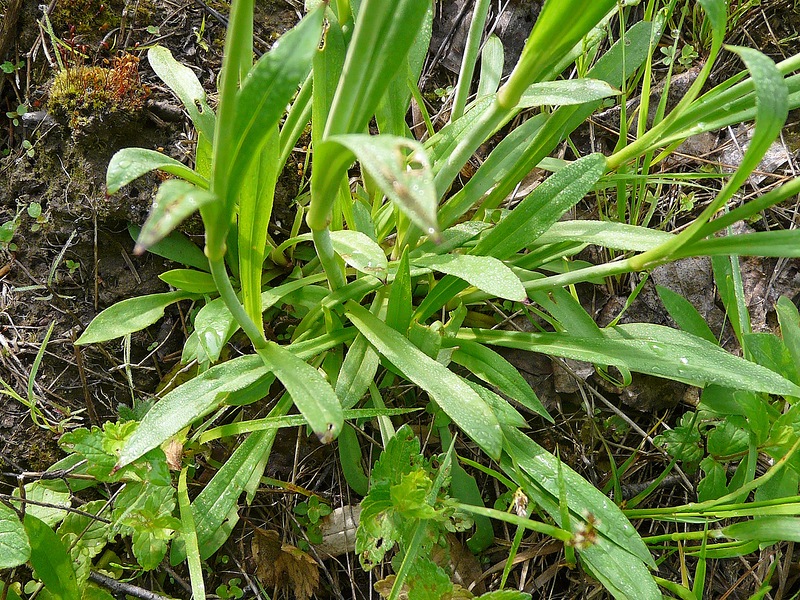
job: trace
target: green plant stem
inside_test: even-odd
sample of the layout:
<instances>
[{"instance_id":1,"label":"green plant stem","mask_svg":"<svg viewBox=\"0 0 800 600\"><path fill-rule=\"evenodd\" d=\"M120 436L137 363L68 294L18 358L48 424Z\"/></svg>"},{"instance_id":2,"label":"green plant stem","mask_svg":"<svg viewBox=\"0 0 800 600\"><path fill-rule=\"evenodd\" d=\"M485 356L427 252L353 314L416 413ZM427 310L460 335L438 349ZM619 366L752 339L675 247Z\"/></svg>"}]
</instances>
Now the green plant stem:
<instances>
[{"instance_id":1,"label":"green plant stem","mask_svg":"<svg viewBox=\"0 0 800 600\"><path fill-rule=\"evenodd\" d=\"M330 230L327 228L319 230L312 230L312 236L319 260L325 272L332 290L345 286L346 282L342 269L337 260L332 244L330 236Z\"/></svg>"},{"instance_id":2,"label":"green plant stem","mask_svg":"<svg viewBox=\"0 0 800 600\"><path fill-rule=\"evenodd\" d=\"M397 572L388 600L397 600L402 590L404 582L413 563L418 555L426 536L429 534L426 520L418 520L414 535L407 549L400 568Z\"/></svg>"},{"instance_id":3,"label":"green plant stem","mask_svg":"<svg viewBox=\"0 0 800 600\"><path fill-rule=\"evenodd\" d=\"M458 81L453 101L450 122L455 121L463 115L469 93L480 48L480 43L488 13L489 0L477 0L474 10L460 69Z\"/></svg>"},{"instance_id":4,"label":"green plant stem","mask_svg":"<svg viewBox=\"0 0 800 600\"><path fill-rule=\"evenodd\" d=\"M493 519L503 521L527 529L537 532L562 541L567 542L572 539L572 534L568 531L558 527L495 509L460 503L454 503L455 507L466 512L478 515L486 516Z\"/></svg>"},{"instance_id":5,"label":"green plant stem","mask_svg":"<svg viewBox=\"0 0 800 600\"><path fill-rule=\"evenodd\" d=\"M266 348L267 344L267 340L247 313L239 300L227 274L224 260L220 259L218 260L209 260L209 264L212 276L222 299L234 318L251 341L256 349Z\"/></svg>"}]
</instances>

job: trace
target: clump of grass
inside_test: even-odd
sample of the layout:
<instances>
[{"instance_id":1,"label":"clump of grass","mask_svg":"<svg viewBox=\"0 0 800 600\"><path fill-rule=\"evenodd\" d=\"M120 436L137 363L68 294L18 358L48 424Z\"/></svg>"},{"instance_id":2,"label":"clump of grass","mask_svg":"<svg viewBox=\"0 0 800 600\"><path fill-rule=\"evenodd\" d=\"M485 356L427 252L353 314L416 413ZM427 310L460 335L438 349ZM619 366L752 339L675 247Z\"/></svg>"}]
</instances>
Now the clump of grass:
<instances>
[{"instance_id":1,"label":"clump of grass","mask_svg":"<svg viewBox=\"0 0 800 600\"><path fill-rule=\"evenodd\" d=\"M111 67L81 65L67 68L57 74L51 86L48 108L55 116L66 119L71 129L78 131L84 129L96 120L105 121L112 115L134 115L140 111L150 93L149 88L141 83L138 71L138 59L128 53L114 59Z\"/></svg>"}]
</instances>

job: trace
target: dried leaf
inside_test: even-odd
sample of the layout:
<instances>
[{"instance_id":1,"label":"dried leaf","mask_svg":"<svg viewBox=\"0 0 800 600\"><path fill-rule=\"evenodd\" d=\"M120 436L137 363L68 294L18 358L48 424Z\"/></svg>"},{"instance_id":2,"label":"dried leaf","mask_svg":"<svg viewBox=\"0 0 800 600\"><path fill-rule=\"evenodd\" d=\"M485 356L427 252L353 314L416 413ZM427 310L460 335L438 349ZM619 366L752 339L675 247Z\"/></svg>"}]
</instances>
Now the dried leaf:
<instances>
[{"instance_id":1,"label":"dried leaf","mask_svg":"<svg viewBox=\"0 0 800 600\"><path fill-rule=\"evenodd\" d=\"M255 533L251 545L253 557L256 562L256 574L266 586L276 587L287 587L291 585L295 596L299 600L310 600L319 583L319 566L308 554L293 546L281 543L279 534L274 531L255 528Z\"/></svg>"}]
</instances>

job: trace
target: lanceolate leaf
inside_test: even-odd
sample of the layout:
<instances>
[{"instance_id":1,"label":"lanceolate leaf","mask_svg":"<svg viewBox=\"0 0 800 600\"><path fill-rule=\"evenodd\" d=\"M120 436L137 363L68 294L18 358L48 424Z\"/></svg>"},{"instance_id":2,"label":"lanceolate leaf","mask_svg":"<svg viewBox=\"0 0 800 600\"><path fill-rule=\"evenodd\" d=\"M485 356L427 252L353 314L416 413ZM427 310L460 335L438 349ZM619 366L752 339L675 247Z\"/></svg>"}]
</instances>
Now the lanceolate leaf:
<instances>
[{"instance_id":1,"label":"lanceolate leaf","mask_svg":"<svg viewBox=\"0 0 800 600\"><path fill-rule=\"evenodd\" d=\"M174 269L158 275L160 279L169 285L185 292L200 294L209 294L216 293L217 289L212 277L209 273L188 269Z\"/></svg>"},{"instance_id":2,"label":"lanceolate leaf","mask_svg":"<svg viewBox=\"0 0 800 600\"><path fill-rule=\"evenodd\" d=\"M572 163L552 175L540 185L528 196L503 220L477 244L472 253L478 255L488 255L503 259L507 258L534 241L558 221L561 216L588 193L604 173L606 164L605 157L599 154L591 154Z\"/></svg>"},{"instance_id":3,"label":"lanceolate leaf","mask_svg":"<svg viewBox=\"0 0 800 600\"><path fill-rule=\"evenodd\" d=\"M189 239L186 235L179 231L173 231L170 235L153 245L148 250L149 252L181 264L193 267L207 272L209 268L208 260L201 249ZM128 230L130 235L133 240L138 238L141 228L129 223Z\"/></svg>"},{"instance_id":4,"label":"lanceolate leaf","mask_svg":"<svg viewBox=\"0 0 800 600\"><path fill-rule=\"evenodd\" d=\"M347 316L382 356L390 362L408 378L428 393L431 397L460 428L492 457L497 458L501 450L502 438L499 424L492 411L481 397L457 376L441 364L430 358L400 334L351 300L347 305Z\"/></svg>"},{"instance_id":5,"label":"lanceolate leaf","mask_svg":"<svg viewBox=\"0 0 800 600\"><path fill-rule=\"evenodd\" d=\"M73 600L81 597L78 587L76 575L69 556L63 544L54 531L44 523L31 515L26 515L24 522L24 528L30 541L31 551L30 560L37 577L44 583L47 590L52 596L61 600Z\"/></svg>"},{"instance_id":6,"label":"lanceolate leaf","mask_svg":"<svg viewBox=\"0 0 800 600\"><path fill-rule=\"evenodd\" d=\"M284 348L270 341L267 346L256 350L264 363L283 384L291 396L294 403L303 415L311 428L323 443L329 443L338 436L343 424L342 407L333 389L316 369Z\"/></svg>"},{"instance_id":7,"label":"lanceolate leaf","mask_svg":"<svg viewBox=\"0 0 800 600\"><path fill-rule=\"evenodd\" d=\"M25 563L30 556L31 550L28 539L23 526L18 517L17 513L11 508L4 504L0 504L0 569L9 569Z\"/></svg>"},{"instance_id":8,"label":"lanceolate leaf","mask_svg":"<svg viewBox=\"0 0 800 600\"><path fill-rule=\"evenodd\" d=\"M319 44L324 11L318 8L307 15L294 29L283 35L271 51L264 55L250 70L236 97L234 121L229 135L225 140L231 144L223 150L227 155L218 174L227 167L228 171L223 174L229 185L225 188L229 204L236 196L236 192L252 161L257 154L266 137L278 123L291 99L310 71L313 58Z\"/></svg>"},{"instance_id":9,"label":"lanceolate leaf","mask_svg":"<svg viewBox=\"0 0 800 600\"><path fill-rule=\"evenodd\" d=\"M204 189L208 189L208 181L195 171L178 161L156 151L140 148L123 148L113 156L107 169L106 178L107 193L114 195L120 188L141 176L156 169L175 175Z\"/></svg>"},{"instance_id":10,"label":"lanceolate leaf","mask_svg":"<svg viewBox=\"0 0 800 600\"><path fill-rule=\"evenodd\" d=\"M537 245L543 245L566 241L573 241L597 245L613 249L637 251L647 251L673 238L674 235L662 231L611 221L573 220L575 221L560 221L554 224L536 240Z\"/></svg>"},{"instance_id":11,"label":"lanceolate leaf","mask_svg":"<svg viewBox=\"0 0 800 600\"><path fill-rule=\"evenodd\" d=\"M145 328L159 320L163 315L166 307L181 300L195 298L194 294L181 291L175 291L132 298L119 302L106 309L96 316L76 342L77 346L107 341Z\"/></svg>"},{"instance_id":12,"label":"lanceolate leaf","mask_svg":"<svg viewBox=\"0 0 800 600\"><path fill-rule=\"evenodd\" d=\"M388 273L388 262L384 252L379 245L368 236L358 231L340 230L331 232L331 241L334 249L348 265L363 273L385 280Z\"/></svg>"},{"instance_id":13,"label":"lanceolate leaf","mask_svg":"<svg viewBox=\"0 0 800 600\"><path fill-rule=\"evenodd\" d=\"M437 233L439 229L436 215L438 202L434 187L431 165L424 149L418 142L405 138L386 135L373 136L358 134L333 136L325 141L325 145L339 145L340 151L348 151L352 153L375 181L383 193L399 207L409 218L415 224L429 235Z\"/></svg>"},{"instance_id":14,"label":"lanceolate leaf","mask_svg":"<svg viewBox=\"0 0 800 600\"><path fill-rule=\"evenodd\" d=\"M574 79L535 83L528 88L523 94L518 105L519 108L525 108L544 105L576 105L594 101L619 94L620 92L604 81L592 79Z\"/></svg>"},{"instance_id":15,"label":"lanceolate leaf","mask_svg":"<svg viewBox=\"0 0 800 600\"><path fill-rule=\"evenodd\" d=\"M269 372L258 356L250 355L237 358L215 366L167 394L153 406L123 447L118 458L117 467L123 467L159 445L195 420L207 414L219 406L227 394L244 388L267 376Z\"/></svg>"},{"instance_id":16,"label":"lanceolate leaf","mask_svg":"<svg viewBox=\"0 0 800 600\"><path fill-rule=\"evenodd\" d=\"M500 298L521 302L527 298L525 290L519 278L502 261L490 256L479 256L451 254L447 255L431 255L413 259L414 265L426 267L443 273L461 278L484 292Z\"/></svg>"},{"instance_id":17,"label":"lanceolate leaf","mask_svg":"<svg viewBox=\"0 0 800 600\"><path fill-rule=\"evenodd\" d=\"M150 213L139 234L134 252L139 254L168 235L185 219L201 207L216 200L216 196L210 192L185 181L172 179L164 182L160 185L152 206Z\"/></svg>"},{"instance_id":18,"label":"lanceolate leaf","mask_svg":"<svg viewBox=\"0 0 800 600\"><path fill-rule=\"evenodd\" d=\"M214 137L215 116L206 102L206 95L203 87L192 70L174 59L169 49L159 46L154 46L148 52L148 59L154 71L175 93L184 105L196 129L210 142Z\"/></svg>"},{"instance_id":19,"label":"lanceolate leaf","mask_svg":"<svg viewBox=\"0 0 800 600\"><path fill-rule=\"evenodd\" d=\"M458 339L455 351L452 356L453 361L465 367L472 373L484 381L495 386L504 394L552 422L553 420L534 392L516 368L494 351L480 344Z\"/></svg>"},{"instance_id":20,"label":"lanceolate leaf","mask_svg":"<svg viewBox=\"0 0 800 600\"><path fill-rule=\"evenodd\" d=\"M584 510L594 515L599 521L598 529L600 533L635 557L651 566L655 566L650 553L633 527L617 506L586 480L564 464L558 465L559 459L519 431L509 427L502 428L506 438L504 449L510 458L530 477L530 481L539 492L540 497L535 499L560 525L559 502L559 469L566 485L567 503L572 513L579 516ZM513 476L513 470L506 469L504 464L504 470Z\"/></svg>"},{"instance_id":21,"label":"lanceolate leaf","mask_svg":"<svg viewBox=\"0 0 800 600\"><path fill-rule=\"evenodd\" d=\"M554 356L576 359L603 365L612 364L626 366L629 370L672 379L700 387L713 383L738 389L792 396L800 396L800 388L771 370L730 354L714 344L685 332L651 324L628 324L604 331L604 338L590 338L573 336L565 333L531 333L482 330L462 330L457 337L489 344L535 351Z\"/></svg>"}]
</instances>

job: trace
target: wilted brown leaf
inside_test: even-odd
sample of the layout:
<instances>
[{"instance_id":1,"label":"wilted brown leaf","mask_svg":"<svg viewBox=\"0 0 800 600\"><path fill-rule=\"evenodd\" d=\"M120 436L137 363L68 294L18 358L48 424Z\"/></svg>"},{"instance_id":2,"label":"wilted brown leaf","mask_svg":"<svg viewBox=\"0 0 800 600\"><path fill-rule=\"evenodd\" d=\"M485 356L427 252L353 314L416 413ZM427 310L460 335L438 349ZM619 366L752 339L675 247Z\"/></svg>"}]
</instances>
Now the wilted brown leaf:
<instances>
[{"instance_id":1,"label":"wilted brown leaf","mask_svg":"<svg viewBox=\"0 0 800 600\"><path fill-rule=\"evenodd\" d=\"M256 565L256 574L265 585L273 587L291 587L297 600L309 600L319 584L319 566L308 554L293 546L286 544L282 544L278 533L274 531L254 528L255 534L251 543L251 549Z\"/></svg>"}]
</instances>

